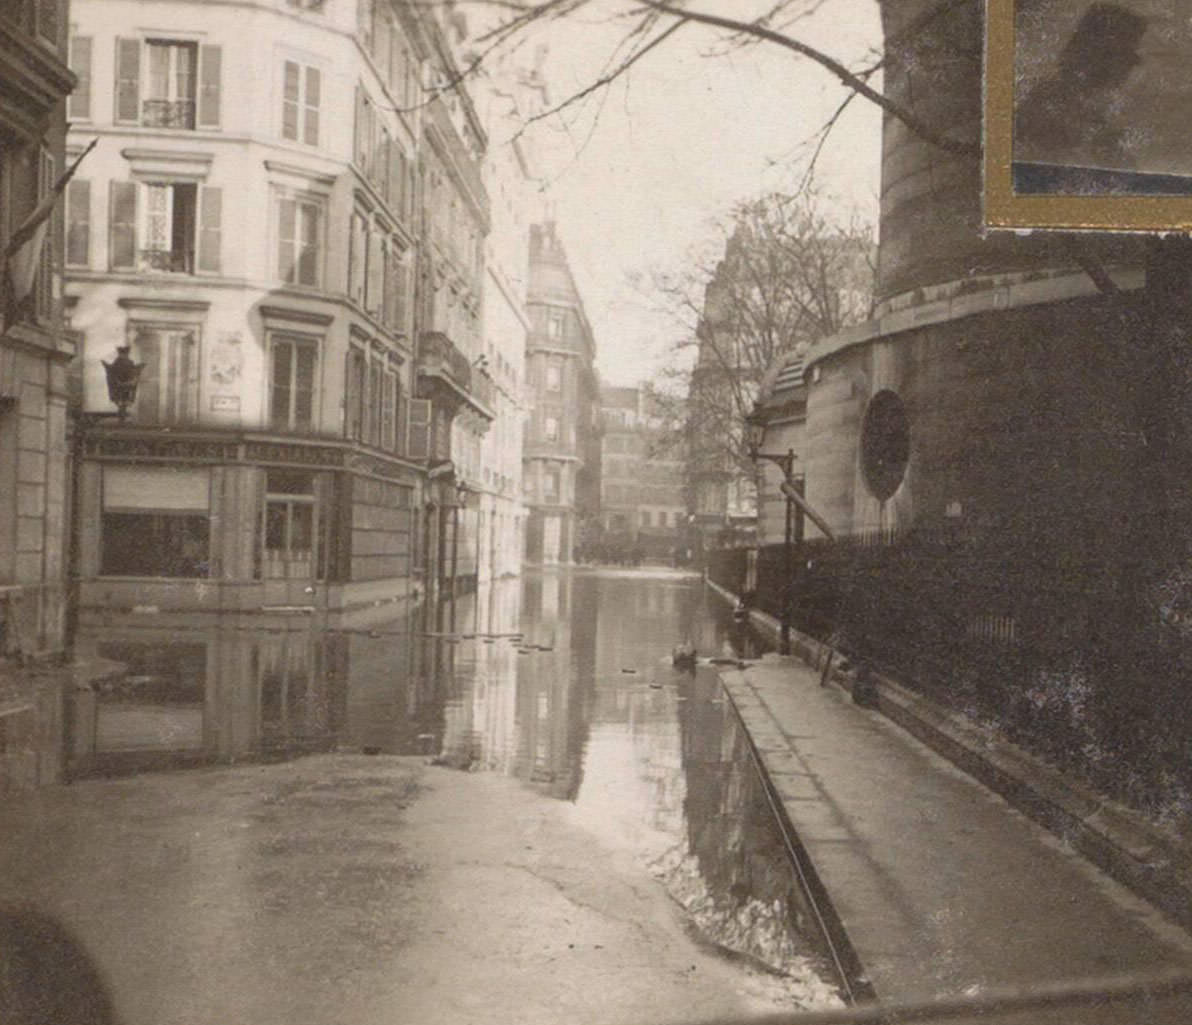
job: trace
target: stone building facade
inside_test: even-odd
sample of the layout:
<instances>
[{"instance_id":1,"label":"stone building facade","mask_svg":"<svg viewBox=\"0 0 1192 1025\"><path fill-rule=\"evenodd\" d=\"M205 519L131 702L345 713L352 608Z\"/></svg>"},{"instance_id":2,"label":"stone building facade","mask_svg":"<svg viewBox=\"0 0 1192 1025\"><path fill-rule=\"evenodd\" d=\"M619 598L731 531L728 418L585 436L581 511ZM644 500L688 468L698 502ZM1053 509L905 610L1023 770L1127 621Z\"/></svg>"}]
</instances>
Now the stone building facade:
<instances>
[{"instance_id":1,"label":"stone building facade","mask_svg":"<svg viewBox=\"0 0 1192 1025\"><path fill-rule=\"evenodd\" d=\"M61 652L66 642L68 530L67 367L73 355L73 341L63 332L60 317L61 218L52 216L44 224L44 234L0 260L0 657L46 655ZM66 0L13 0L0 11L0 223L0 252L48 194L66 165L64 99L75 83L67 67L68 14Z\"/></svg>"},{"instance_id":2,"label":"stone building facade","mask_svg":"<svg viewBox=\"0 0 1192 1025\"><path fill-rule=\"evenodd\" d=\"M222 4L80 0L74 5L71 65L85 86L70 99L71 150L101 140L70 189L66 206L67 308L82 345L83 414L109 410L101 365L125 345L143 369L136 404L127 421L88 424L77 485L83 607L253 611L281 607L343 608L402 599L434 587L452 570L459 484L479 473L475 453L492 414L484 375L477 373L487 204L479 172L486 141L465 91L449 86L455 71L437 14L379 0L358 3L261 0Z\"/></svg>"},{"instance_id":3,"label":"stone building facade","mask_svg":"<svg viewBox=\"0 0 1192 1025\"><path fill-rule=\"evenodd\" d=\"M538 564L572 563L580 522L598 516L600 492L599 446L600 442L599 384L595 366L595 340L580 293L553 221L531 226L528 304L531 328L526 355L526 379L530 410L525 432L523 471L524 498L528 507L525 555L527 562Z\"/></svg>"},{"instance_id":4,"label":"stone building facade","mask_svg":"<svg viewBox=\"0 0 1192 1025\"><path fill-rule=\"evenodd\" d=\"M601 522L608 558L630 553L652 559L670 559L686 538L687 515L684 464L679 453L658 451L662 442L660 418L651 411L648 394L643 388L604 386L601 391L601 410L603 425L601 455Z\"/></svg>"}]
</instances>

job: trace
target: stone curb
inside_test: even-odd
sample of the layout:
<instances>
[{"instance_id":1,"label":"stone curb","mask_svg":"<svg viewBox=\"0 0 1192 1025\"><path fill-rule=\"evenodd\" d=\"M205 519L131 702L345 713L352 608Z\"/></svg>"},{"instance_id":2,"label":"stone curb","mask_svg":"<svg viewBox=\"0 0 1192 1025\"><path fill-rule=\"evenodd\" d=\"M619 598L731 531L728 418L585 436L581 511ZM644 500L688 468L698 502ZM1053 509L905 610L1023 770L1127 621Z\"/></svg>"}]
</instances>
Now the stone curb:
<instances>
[{"instance_id":1,"label":"stone curb","mask_svg":"<svg viewBox=\"0 0 1192 1025\"><path fill-rule=\"evenodd\" d=\"M1121 884L1137 893L1187 930L1192 931L1192 843L1174 836L1125 806L1111 800L963 716L947 710L888 677L872 673L878 697L872 707L996 793L1015 808L1061 838ZM813 638L792 630L791 641L796 658L813 667L820 666L826 647ZM751 609L751 623L762 632L777 639L779 622L770 615ZM832 671L832 682L851 693L852 678L838 668ZM708 580L710 587L725 600L735 604L737 596Z\"/></svg>"}]
</instances>

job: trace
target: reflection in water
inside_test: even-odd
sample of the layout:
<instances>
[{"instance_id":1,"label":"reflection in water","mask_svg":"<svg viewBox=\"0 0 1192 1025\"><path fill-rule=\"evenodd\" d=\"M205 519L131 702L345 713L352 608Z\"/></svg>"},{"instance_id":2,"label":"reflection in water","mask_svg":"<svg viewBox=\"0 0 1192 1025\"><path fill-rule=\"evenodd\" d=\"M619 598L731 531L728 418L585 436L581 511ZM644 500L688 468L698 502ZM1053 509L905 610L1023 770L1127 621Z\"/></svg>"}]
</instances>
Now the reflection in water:
<instances>
[{"instance_id":1,"label":"reflection in water","mask_svg":"<svg viewBox=\"0 0 1192 1025\"><path fill-rule=\"evenodd\" d=\"M74 775L106 774L254 758L274 758L331 749L423 756L456 769L510 774L549 798L570 802L575 818L605 839L647 858L657 876L715 940L782 970L794 969L809 944L800 934L803 913L785 852L749 759L746 741L712 671L681 672L670 665L670 651L679 642L692 642L703 656L745 650L752 642L696 578L667 575L549 572L497 583L479 593L382 621L324 620L309 617L163 622L162 617L111 617L84 632L94 653L129 667L125 681L74 701L69 757Z\"/></svg>"}]
</instances>

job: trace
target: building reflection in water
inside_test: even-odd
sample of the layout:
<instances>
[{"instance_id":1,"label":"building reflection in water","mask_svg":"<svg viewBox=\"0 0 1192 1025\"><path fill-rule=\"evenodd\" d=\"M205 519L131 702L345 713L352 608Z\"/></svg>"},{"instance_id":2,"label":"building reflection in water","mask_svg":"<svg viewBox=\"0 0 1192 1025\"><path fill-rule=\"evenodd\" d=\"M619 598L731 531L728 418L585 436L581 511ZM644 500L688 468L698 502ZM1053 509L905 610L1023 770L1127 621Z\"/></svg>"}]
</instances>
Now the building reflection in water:
<instances>
[{"instance_id":1,"label":"building reflection in water","mask_svg":"<svg viewBox=\"0 0 1192 1025\"><path fill-rule=\"evenodd\" d=\"M716 939L785 968L807 945L798 935L806 916L782 843L749 760L748 746L713 671L676 671L669 657L675 643L694 642L702 655L744 650L728 610L692 579L548 570L519 580L499 580L479 593L395 614L391 606L328 619L315 615L189 618L111 613L83 626L80 651L126 665L122 683L75 694L67 709L65 739L68 769L75 777L289 756L328 750L422 756L443 766L511 774L549 798L571 802L577 821L610 840L648 857L658 877Z\"/></svg>"}]
</instances>

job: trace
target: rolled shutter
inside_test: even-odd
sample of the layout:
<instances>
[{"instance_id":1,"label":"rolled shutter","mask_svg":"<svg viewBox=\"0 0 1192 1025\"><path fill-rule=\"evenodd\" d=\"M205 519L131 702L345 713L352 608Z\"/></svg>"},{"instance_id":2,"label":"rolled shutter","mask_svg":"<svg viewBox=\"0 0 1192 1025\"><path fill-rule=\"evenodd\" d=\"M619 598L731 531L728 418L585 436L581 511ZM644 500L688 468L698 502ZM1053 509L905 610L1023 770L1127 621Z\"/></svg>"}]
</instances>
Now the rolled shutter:
<instances>
[{"instance_id":1,"label":"rolled shutter","mask_svg":"<svg viewBox=\"0 0 1192 1025\"><path fill-rule=\"evenodd\" d=\"M218 128L220 124L220 111L221 105L220 88L222 55L221 46L203 44L200 48L198 120L198 126L206 128Z\"/></svg>"},{"instance_id":2,"label":"rolled shutter","mask_svg":"<svg viewBox=\"0 0 1192 1025\"><path fill-rule=\"evenodd\" d=\"M221 236L222 192L220 187L202 186L200 190L200 211L198 249L198 270L215 273L221 272Z\"/></svg>"},{"instance_id":3,"label":"rolled shutter","mask_svg":"<svg viewBox=\"0 0 1192 1025\"><path fill-rule=\"evenodd\" d=\"M409 412L408 417L409 421L407 451L409 458L417 460L429 459L431 414L431 404L429 399L412 399L408 401Z\"/></svg>"},{"instance_id":4,"label":"rolled shutter","mask_svg":"<svg viewBox=\"0 0 1192 1025\"><path fill-rule=\"evenodd\" d=\"M131 182L111 181L110 185L109 236L109 264L112 269L135 269L136 262L137 184Z\"/></svg>"},{"instance_id":5,"label":"rolled shutter","mask_svg":"<svg viewBox=\"0 0 1192 1025\"><path fill-rule=\"evenodd\" d=\"M115 105L114 118L117 123L138 123L140 119L140 102L139 91L140 69L140 43L139 39L117 38L116 43L115 80Z\"/></svg>"}]
</instances>

